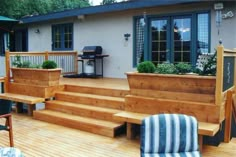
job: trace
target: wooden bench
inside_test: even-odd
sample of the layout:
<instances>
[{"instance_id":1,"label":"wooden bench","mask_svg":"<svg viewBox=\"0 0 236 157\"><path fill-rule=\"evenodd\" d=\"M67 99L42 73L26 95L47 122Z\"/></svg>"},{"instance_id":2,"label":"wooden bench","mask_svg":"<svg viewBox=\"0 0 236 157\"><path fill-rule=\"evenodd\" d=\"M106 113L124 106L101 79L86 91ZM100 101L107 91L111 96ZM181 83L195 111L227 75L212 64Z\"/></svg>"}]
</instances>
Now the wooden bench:
<instances>
[{"instance_id":1,"label":"wooden bench","mask_svg":"<svg viewBox=\"0 0 236 157\"><path fill-rule=\"evenodd\" d=\"M0 99L4 99L14 101L16 102L16 111L17 113L22 112L23 107L22 103L25 103L28 107L28 115L31 116L33 115L33 109L34 111L36 107L36 103L40 103L45 101L45 99L43 98L30 96L17 94L9 93L1 93L0 95Z\"/></svg>"},{"instance_id":2,"label":"wooden bench","mask_svg":"<svg viewBox=\"0 0 236 157\"><path fill-rule=\"evenodd\" d=\"M133 139L136 135L136 130L137 132L135 125L136 124L140 125L141 124L143 119L151 115L149 114L139 113L124 111L113 115L114 119L121 121L123 121L127 123L127 138L129 139ZM200 150L202 150L203 140L203 135L210 136L214 136L218 131L220 127L219 124L210 123L204 122L198 122L198 128L199 140L199 144Z\"/></svg>"}]
</instances>

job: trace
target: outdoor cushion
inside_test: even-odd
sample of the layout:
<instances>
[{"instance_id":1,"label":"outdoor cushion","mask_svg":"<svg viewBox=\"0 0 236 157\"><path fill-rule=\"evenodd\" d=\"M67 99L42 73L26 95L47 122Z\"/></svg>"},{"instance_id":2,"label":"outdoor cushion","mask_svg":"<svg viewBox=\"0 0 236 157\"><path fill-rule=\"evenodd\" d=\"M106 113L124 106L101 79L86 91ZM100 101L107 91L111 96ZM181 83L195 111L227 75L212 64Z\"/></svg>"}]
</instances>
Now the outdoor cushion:
<instances>
[{"instance_id":1,"label":"outdoor cushion","mask_svg":"<svg viewBox=\"0 0 236 157\"><path fill-rule=\"evenodd\" d=\"M0 126L0 130L7 130L9 128L7 126L1 125Z\"/></svg>"},{"instance_id":2,"label":"outdoor cushion","mask_svg":"<svg viewBox=\"0 0 236 157\"><path fill-rule=\"evenodd\" d=\"M180 114L161 114L155 115L145 118L142 122L141 129L141 157L153 155L160 156L160 155L165 156L173 153L173 156L178 156L188 154L196 154L201 155L198 153L198 125L197 121L194 117Z\"/></svg>"},{"instance_id":3,"label":"outdoor cushion","mask_svg":"<svg viewBox=\"0 0 236 157\"><path fill-rule=\"evenodd\" d=\"M143 156L141 157L201 157L200 153L198 152L200 151L195 151L191 152L187 152L173 153L168 153L162 154L164 153L160 154L143 154Z\"/></svg>"},{"instance_id":4,"label":"outdoor cushion","mask_svg":"<svg viewBox=\"0 0 236 157\"><path fill-rule=\"evenodd\" d=\"M5 148L1 147L3 148L0 147L0 157L24 157L22 153L19 149L11 147L3 147Z\"/></svg>"}]
</instances>

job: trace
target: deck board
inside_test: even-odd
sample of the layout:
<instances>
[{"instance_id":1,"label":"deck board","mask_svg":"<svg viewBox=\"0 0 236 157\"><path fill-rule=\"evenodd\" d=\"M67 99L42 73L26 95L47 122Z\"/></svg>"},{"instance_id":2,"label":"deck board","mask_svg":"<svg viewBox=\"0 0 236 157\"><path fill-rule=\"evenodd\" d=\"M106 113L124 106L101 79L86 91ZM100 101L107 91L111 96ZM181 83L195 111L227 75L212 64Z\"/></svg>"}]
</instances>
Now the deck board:
<instances>
[{"instance_id":1,"label":"deck board","mask_svg":"<svg viewBox=\"0 0 236 157\"><path fill-rule=\"evenodd\" d=\"M125 135L120 136L115 138L111 138L93 134L82 131L40 121L38 121L26 115L13 113L13 123L14 137L15 147L20 148L26 157L37 157L41 156L48 157L52 157L56 156L63 157L65 156L70 157L125 157L123 156L132 157L136 157L140 156L139 141L138 139L134 140L127 140ZM231 157L236 156L236 150L234 149L236 146L236 140L234 137L230 143L222 143L219 147L207 146L203 146L203 157L213 157L217 156L224 157ZM9 143L8 138L8 132L0 131L0 146L8 146Z\"/></svg>"}]
</instances>

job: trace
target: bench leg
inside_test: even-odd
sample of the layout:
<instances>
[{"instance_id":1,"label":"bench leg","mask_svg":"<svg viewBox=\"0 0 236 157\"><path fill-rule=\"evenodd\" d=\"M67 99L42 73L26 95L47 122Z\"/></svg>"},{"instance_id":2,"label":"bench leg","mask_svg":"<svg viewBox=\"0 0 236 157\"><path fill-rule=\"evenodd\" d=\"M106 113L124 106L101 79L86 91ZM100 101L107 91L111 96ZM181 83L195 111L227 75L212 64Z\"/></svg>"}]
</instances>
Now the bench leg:
<instances>
[{"instance_id":1,"label":"bench leg","mask_svg":"<svg viewBox=\"0 0 236 157\"><path fill-rule=\"evenodd\" d=\"M23 103L17 102L16 103L16 113L22 113L23 111Z\"/></svg>"},{"instance_id":2,"label":"bench leg","mask_svg":"<svg viewBox=\"0 0 236 157\"><path fill-rule=\"evenodd\" d=\"M36 105L34 104L28 104L28 114L29 116L33 116L33 110L37 109L36 108Z\"/></svg>"},{"instance_id":3,"label":"bench leg","mask_svg":"<svg viewBox=\"0 0 236 157\"><path fill-rule=\"evenodd\" d=\"M129 123L127 121L126 135L127 133L127 139L134 139L137 133L136 128L137 128L135 124Z\"/></svg>"},{"instance_id":4,"label":"bench leg","mask_svg":"<svg viewBox=\"0 0 236 157\"><path fill-rule=\"evenodd\" d=\"M203 148L203 135L198 135L198 139L199 147L199 151L202 152Z\"/></svg>"}]
</instances>

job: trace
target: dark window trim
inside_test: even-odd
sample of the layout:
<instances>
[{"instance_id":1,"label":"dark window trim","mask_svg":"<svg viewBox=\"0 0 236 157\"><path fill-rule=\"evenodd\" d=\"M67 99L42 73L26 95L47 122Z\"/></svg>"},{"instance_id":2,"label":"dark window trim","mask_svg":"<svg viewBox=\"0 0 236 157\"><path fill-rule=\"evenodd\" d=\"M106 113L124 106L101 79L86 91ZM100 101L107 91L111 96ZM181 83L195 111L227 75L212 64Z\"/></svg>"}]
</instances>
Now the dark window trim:
<instances>
[{"instance_id":1,"label":"dark window trim","mask_svg":"<svg viewBox=\"0 0 236 157\"><path fill-rule=\"evenodd\" d=\"M196 31L198 30L197 23L197 15L200 14L207 13L209 16L208 22L209 26L209 40L208 38L209 44L208 51L210 54L211 46L211 10L200 10L198 11L186 12L163 14L147 15L146 18L147 19L144 31L144 57L145 55L144 60L150 60L149 54L149 31L148 26L150 25L146 25L150 23L150 19L157 18L165 18L171 17L171 18L180 16L191 16L192 18L192 22L191 20L192 26L192 34L191 32L192 37L191 37L194 42L196 41L197 37L197 33ZM133 68L137 67L137 64L135 60L136 56L136 45L135 41L136 37L136 30L135 28L136 20L143 17L142 15L138 15L133 17L133 27L134 31L133 40ZM196 46L192 45L191 46L192 52L191 57L191 61L194 66L196 63L195 59L197 54L192 53L195 52L196 52ZM171 45L170 49L172 47ZM171 52L171 49L170 50Z\"/></svg>"},{"instance_id":2,"label":"dark window trim","mask_svg":"<svg viewBox=\"0 0 236 157\"><path fill-rule=\"evenodd\" d=\"M69 50L73 50L74 44L73 45L74 41L74 32L73 23L65 23L63 24L56 24L52 25L51 29L52 31L52 44L51 48L52 46L52 51L58 51ZM64 42L64 33L63 35L64 30L62 29L66 26L71 26L72 28L72 44L71 48L66 48L65 49L64 44L61 45L61 48L54 48L54 39L55 41L54 36L54 29L52 28L59 27L60 29L61 43L65 43Z\"/></svg>"}]
</instances>

